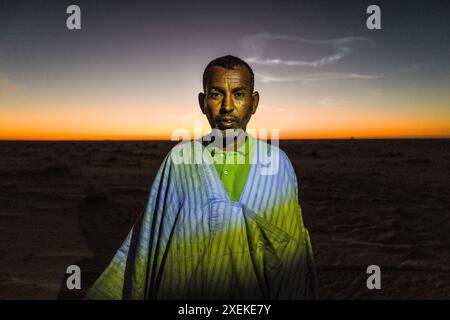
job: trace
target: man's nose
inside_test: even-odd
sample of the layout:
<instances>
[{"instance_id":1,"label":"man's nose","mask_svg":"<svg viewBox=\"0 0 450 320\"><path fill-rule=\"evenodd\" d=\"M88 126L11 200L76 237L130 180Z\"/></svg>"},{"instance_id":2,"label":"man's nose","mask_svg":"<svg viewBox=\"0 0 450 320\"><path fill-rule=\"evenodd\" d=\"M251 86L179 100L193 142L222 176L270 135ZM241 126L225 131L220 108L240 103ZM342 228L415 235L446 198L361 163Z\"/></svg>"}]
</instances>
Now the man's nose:
<instances>
[{"instance_id":1,"label":"man's nose","mask_svg":"<svg viewBox=\"0 0 450 320\"><path fill-rule=\"evenodd\" d=\"M222 108L223 112L231 112L234 108L234 106L231 94L225 94L224 98L222 102Z\"/></svg>"}]
</instances>

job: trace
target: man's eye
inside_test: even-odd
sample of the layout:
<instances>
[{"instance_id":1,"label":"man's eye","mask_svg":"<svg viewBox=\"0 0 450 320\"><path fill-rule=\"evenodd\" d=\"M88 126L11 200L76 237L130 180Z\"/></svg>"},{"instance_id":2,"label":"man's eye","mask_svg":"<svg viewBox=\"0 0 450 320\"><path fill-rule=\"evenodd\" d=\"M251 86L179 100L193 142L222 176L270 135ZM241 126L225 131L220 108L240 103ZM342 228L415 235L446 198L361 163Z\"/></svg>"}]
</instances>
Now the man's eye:
<instances>
[{"instance_id":1,"label":"man's eye","mask_svg":"<svg viewBox=\"0 0 450 320\"><path fill-rule=\"evenodd\" d=\"M234 95L236 98L240 98L244 97L244 93L241 91L237 91L239 92L235 92Z\"/></svg>"},{"instance_id":2,"label":"man's eye","mask_svg":"<svg viewBox=\"0 0 450 320\"><path fill-rule=\"evenodd\" d=\"M211 92L210 95L211 98L217 98L221 96L222 95L218 92Z\"/></svg>"}]
</instances>

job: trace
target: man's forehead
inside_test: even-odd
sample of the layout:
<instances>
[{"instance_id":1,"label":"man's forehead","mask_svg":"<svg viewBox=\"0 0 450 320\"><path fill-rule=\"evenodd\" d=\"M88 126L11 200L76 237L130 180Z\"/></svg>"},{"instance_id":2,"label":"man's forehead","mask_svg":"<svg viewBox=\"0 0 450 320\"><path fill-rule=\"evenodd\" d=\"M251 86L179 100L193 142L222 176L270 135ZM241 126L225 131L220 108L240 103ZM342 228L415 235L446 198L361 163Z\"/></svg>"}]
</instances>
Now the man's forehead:
<instances>
[{"instance_id":1,"label":"man's forehead","mask_svg":"<svg viewBox=\"0 0 450 320\"><path fill-rule=\"evenodd\" d=\"M219 86L229 84L233 86L243 86L248 87L250 79L248 70L244 67L239 65L230 70L219 66L215 66L211 67L208 73L208 80L207 82L209 86Z\"/></svg>"}]
</instances>

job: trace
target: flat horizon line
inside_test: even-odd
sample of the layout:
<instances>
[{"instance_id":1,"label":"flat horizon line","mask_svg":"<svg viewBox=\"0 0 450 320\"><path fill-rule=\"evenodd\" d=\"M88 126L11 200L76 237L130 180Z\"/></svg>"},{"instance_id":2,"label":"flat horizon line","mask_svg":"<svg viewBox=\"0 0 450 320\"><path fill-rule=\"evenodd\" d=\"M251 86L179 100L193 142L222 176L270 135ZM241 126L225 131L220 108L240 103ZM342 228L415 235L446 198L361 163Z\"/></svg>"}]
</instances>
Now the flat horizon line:
<instances>
[{"instance_id":1,"label":"flat horizon line","mask_svg":"<svg viewBox=\"0 0 450 320\"><path fill-rule=\"evenodd\" d=\"M144 142L148 141L161 142L171 142L194 141L192 140L181 140L159 139L1 139L0 137L0 142ZM449 140L450 137L364 137L360 138L356 137L351 137L347 138L289 138L277 139L280 141L305 141L328 140L391 140ZM271 138L266 140L271 141Z\"/></svg>"}]
</instances>

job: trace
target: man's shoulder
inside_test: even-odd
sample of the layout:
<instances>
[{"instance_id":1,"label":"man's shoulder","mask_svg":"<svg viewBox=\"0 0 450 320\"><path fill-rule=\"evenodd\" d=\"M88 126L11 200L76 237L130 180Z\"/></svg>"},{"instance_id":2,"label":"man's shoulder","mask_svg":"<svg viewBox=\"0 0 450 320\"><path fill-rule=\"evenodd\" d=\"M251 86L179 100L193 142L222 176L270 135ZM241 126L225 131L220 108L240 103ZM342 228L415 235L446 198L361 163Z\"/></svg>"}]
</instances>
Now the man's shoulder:
<instances>
[{"instance_id":1,"label":"man's shoulder","mask_svg":"<svg viewBox=\"0 0 450 320\"><path fill-rule=\"evenodd\" d=\"M258 140L256 145L258 149L254 156L258 157L254 161L259 164L264 171L264 175L280 175L295 176L295 170L292 163L285 152L279 147L278 143L274 142L269 143L264 140Z\"/></svg>"},{"instance_id":2,"label":"man's shoulder","mask_svg":"<svg viewBox=\"0 0 450 320\"><path fill-rule=\"evenodd\" d=\"M290 161L286 153L282 150L278 144L278 141L277 143L273 142L269 143L267 141L255 138L255 146L257 146L259 154L263 154L272 155L278 156L281 161L286 161L290 164Z\"/></svg>"},{"instance_id":3,"label":"man's shoulder","mask_svg":"<svg viewBox=\"0 0 450 320\"><path fill-rule=\"evenodd\" d=\"M200 156L202 156L203 152L203 145L197 140L183 140L178 143L172 147L167 156L167 160L175 164L181 164L181 163L185 164L190 163ZM193 164L197 162L192 162Z\"/></svg>"},{"instance_id":4,"label":"man's shoulder","mask_svg":"<svg viewBox=\"0 0 450 320\"><path fill-rule=\"evenodd\" d=\"M169 154L174 153L186 151L191 149L195 146L202 145L196 140L181 140L183 141L179 141L175 146L173 146L169 152Z\"/></svg>"}]
</instances>

